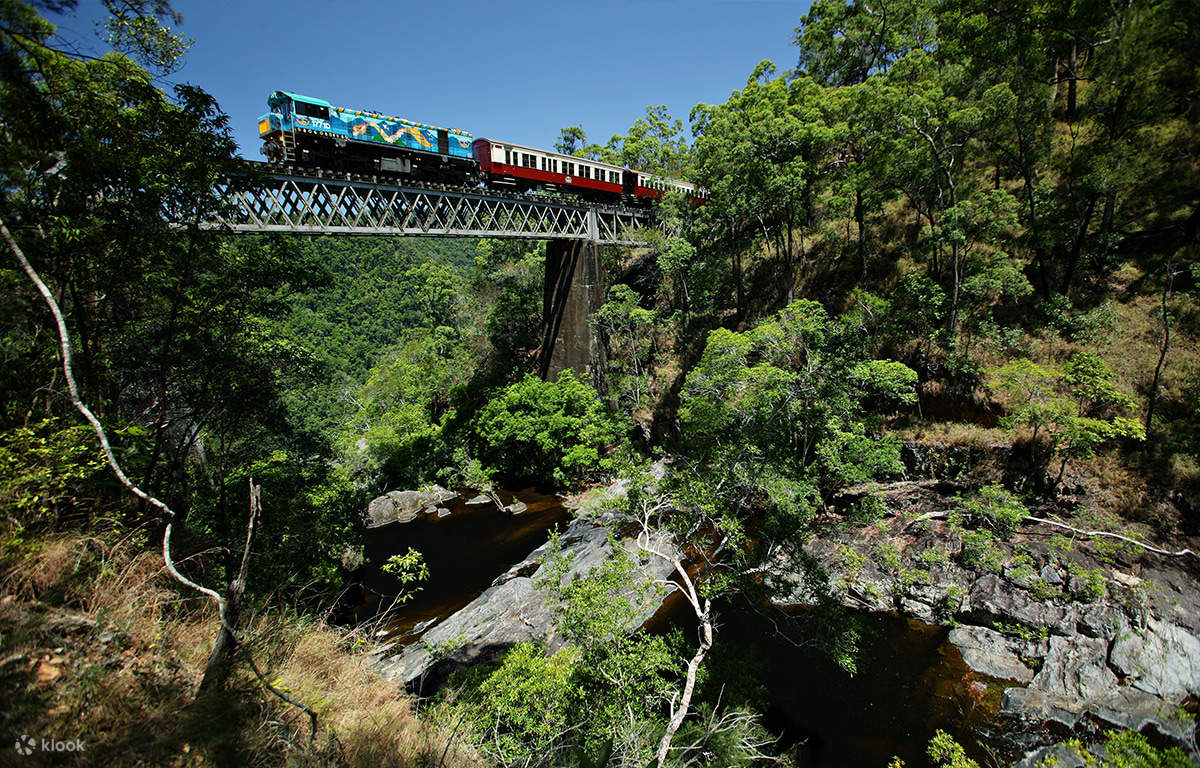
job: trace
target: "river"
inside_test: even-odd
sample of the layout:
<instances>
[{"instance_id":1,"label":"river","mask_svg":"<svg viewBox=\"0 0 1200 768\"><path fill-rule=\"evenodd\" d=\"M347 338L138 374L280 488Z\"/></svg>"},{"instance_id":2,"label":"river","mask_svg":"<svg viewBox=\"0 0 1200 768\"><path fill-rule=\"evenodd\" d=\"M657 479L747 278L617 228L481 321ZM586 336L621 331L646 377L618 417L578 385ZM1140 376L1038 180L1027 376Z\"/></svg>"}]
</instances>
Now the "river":
<instances>
[{"instance_id":1,"label":"river","mask_svg":"<svg viewBox=\"0 0 1200 768\"><path fill-rule=\"evenodd\" d=\"M712 673L742 675L743 680L729 680L730 688L745 687L747 671L766 694L765 723L794 753L803 768L881 768L897 755L911 768L927 765L924 747L937 729L945 729L969 746L968 727L991 721L998 705L999 687L971 672L947 637L948 629L892 615L862 616L864 629L856 675L850 676L813 645L795 645L779 637L772 622L748 607L725 606L719 622L718 639L726 659ZM519 499L529 508L515 517L490 505L470 506L459 501L444 518L424 514L409 524L387 526L372 533L366 549L365 586L377 595L363 606L360 620L377 619L379 639L410 641L414 627L447 617L467 604L499 576L543 543L550 528L567 522L571 516L559 498L528 489L499 495L506 504ZM431 578L411 600L390 610L383 621L378 617L400 587L394 578L379 569L390 555L406 552L411 546L424 554ZM653 632L675 627L694 631L685 602L671 599L647 625ZM985 757L977 747L969 750L976 759Z\"/></svg>"}]
</instances>

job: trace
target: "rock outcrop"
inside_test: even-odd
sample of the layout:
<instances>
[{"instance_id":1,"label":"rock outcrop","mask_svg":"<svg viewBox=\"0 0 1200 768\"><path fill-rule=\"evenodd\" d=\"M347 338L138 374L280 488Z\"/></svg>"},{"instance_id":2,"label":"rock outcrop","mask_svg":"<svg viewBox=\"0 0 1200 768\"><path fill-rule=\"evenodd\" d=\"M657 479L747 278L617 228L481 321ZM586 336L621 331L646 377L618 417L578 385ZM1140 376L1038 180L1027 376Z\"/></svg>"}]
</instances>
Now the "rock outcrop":
<instances>
[{"instance_id":1,"label":"rock outcrop","mask_svg":"<svg viewBox=\"0 0 1200 768\"><path fill-rule=\"evenodd\" d=\"M1003 689L1001 714L1020 724L1057 723L1072 728L1085 719L1115 727L1140 730L1150 725L1168 737L1187 743L1194 724L1177 716L1179 704L1189 696L1200 696L1200 598L1186 565L1130 550L1117 559L1099 559L1083 544L1068 552L1050 551L1047 534L1019 533L1004 545L1004 564L981 569L964 563L963 531L947 524L938 513L955 506L954 493L943 481L906 482L871 489L886 500L892 516L854 534L842 532L816 538L809 549L834 575L834 586L847 606L870 612L896 612L931 623L955 623L948 637L971 669L994 680ZM802 585L790 602L805 604L812 590Z\"/></svg>"},{"instance_id":2,"label":"rock outcrop","mask_svg":"<svg viewBox=\"0 0 1200 768\"><path fill-rule=\"evenodd\" d=\"M434 689L454 670L496 658L515 643L537 640L545 641L551 649L560 646L562 641L555 631L557 623L556 605L549 595L537 587L549 546L544 544L496 579L490 587L464 608L439 623L395 656L380 659L377 664L386 678L403 682L411 688L426 691ZM576 578L592 571L611 555L610 529L600 521L579 520L573 521L560 538L561 549L570 559L566 579ZM637 577L647 583L666 578L672 570L671 564L664 559L641 552L631 540L617 544L627 550L638 566ZM644 600L630 603L628 617L630 629L635 628L651 617L667 594L664 589L652 589ZM656 547L664 546L664 542L655 542Z\"/></svg>"}]
</instances>

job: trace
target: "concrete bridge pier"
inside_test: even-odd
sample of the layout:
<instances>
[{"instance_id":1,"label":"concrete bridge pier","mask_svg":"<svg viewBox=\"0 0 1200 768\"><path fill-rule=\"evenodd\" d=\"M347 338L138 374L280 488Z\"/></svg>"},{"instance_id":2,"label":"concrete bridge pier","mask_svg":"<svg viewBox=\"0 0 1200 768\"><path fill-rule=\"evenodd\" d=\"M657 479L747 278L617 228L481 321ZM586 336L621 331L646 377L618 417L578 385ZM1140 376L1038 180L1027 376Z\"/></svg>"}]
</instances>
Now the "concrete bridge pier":
<instances>
[{"instance_id":1,"label":"concrete bridge pier","mask_svg":"<svg viewBox=\"0 0 1200 768\"><path fill-rule=\"evenodd\" d=\"M554 380L561 371L570 368L583 380L588 380L603 394L604 388L605 351L603 343L589 322L590 317L603 303L606 289L599 261L599 246L592 240L555 239L549 242L546 253L543 312L543 327L539 359L540 374L544 380Z\"/></svg>"}]
</instances>

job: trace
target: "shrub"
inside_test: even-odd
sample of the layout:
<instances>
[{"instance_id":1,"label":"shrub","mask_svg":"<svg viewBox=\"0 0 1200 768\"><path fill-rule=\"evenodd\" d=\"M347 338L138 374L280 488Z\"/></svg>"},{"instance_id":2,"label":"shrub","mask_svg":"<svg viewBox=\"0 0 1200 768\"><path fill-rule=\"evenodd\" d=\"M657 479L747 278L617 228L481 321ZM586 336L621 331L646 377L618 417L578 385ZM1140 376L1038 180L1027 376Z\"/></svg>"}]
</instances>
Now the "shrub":
<instances>
[{"instance_id":1,"label":"shrub","mask_svg":"<svg viewBox=\"0 0 1200 768\"><path fill-rule=\"evenodd\" d=\"M974 518L981 520L1000 536L1006 538L1017 528L1028 514L1027 508L1012 494L997 485L990 485L980 489L976 498L970 499L960 499L964 512Z\"/></svg>"},{"instance_id":2,"label":"shrub","mask_svg":"<svg viewBox=\"0 0 1200 768\"><path fill-rule=\"evenodd\" d=\"M104 459L91 428L86 425L68 426L55 419L50 419L25 427L17 427L0 435L0 504L23 524L50 523L72 513L91 514L101 505L100 499L113 484Z\"/></svg>"},{"instance_id":3,"label":"shrub","mask_svg":"<svg viewBox=\"0 0 1200 768\"><path fill-rule=\"evenodd\" d=\"M564 370L553 383L530 376L501 390L482 407L472 422L472 430L480 445L484 462L516 478L534 481L550 481L563 486L603 467L601 453L605 447L615 442L619 434L617 425L605 412L596 391L569 370Z\"/></svg>"},{"instance_id":4,"label":"shrub","mask_svg":"<svg viewBox=\"0 0 1200 768\"><path fill-rule=\"evenodd\" d=\"M563 738L577 719L576 707L579 694L572 681L577 654L568 647L548 657L538 645L520 642L511 648L498 668L482 682L479 689L480 699L467 714L476 733L480 735L479 744L494 764L508 766L543 762L558 748L565 746Z\"/></svg>"},{"instance_id":5,"label":"shrub","mask_svg":"<svg viewBox=\"0 0 1200 768\"><path fill-rule=\"evenodd\" d=\"M963 534L961 558L963 564L981 571L1000 574L1005 558L1004 552L997 547L995 537L988 531L970 531Z\"/></svg>"}]
</instances>

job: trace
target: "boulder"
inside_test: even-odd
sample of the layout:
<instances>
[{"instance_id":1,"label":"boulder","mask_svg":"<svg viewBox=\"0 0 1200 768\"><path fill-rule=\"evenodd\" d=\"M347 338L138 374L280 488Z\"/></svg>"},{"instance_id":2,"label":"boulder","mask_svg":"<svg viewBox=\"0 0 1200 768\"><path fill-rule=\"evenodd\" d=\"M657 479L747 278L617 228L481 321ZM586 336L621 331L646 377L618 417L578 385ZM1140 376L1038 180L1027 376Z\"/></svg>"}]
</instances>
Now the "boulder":
<instances>
[{"instance_id":1,"label":"boulder","mask_svg":"<svg viewBox=\"0 0 1200 768\"><path fill-rule=\"evenodd\" d=\"M1022 683L1029 683L1034 677L1034 672L1020 658L1007 637L999 632L982 626L956 626L949 634L949 641L958 647L965 663L972 669L994 678L1010 680Z\"/></svg>"},{"instance_id":2,"label":"boulder","mask_svg":"<svg viewBox=\"0 0 1200 768\"><path fill-rule=\"evenodd\" d=\"M1085 768L1086 764L1076 751L1064 745L1054 745L1043 747L1027 753L1021 760L1013 764L1012 768L1043 768L1047 766L1054 766L1054 768Z\"/></svg>"},{"instance_id":3,"label":"boulder","mask_svg":"<svg viewBox=\"0 0 1200 768\"><path fill-rule=\"evenodd\" d=\"M1008 688L1003 694L1002 711L1043 720L1052 720L1073 728L1085 711L1094 709L1095 703L1104 699L1117 688L1118 679L1107 666L1107 642L1100 638L1050 636L1041 667L1026 688Z\"/></svg>"},{"instance_id":4,"label":"boulder","mask_svg":"<svg viewBox=\"0 0 1200 768\"><path fill-rule=\"evenodd\" d=\"M1189 694L1200 694L1200 639L1175 624L1149 618L1145 630L1139 631L1131 628L1126 624L1116 638L1109 659L1112 666L1136 689L1165 698L1180 698Z\"/></svg>"},{"instance_id":5,"label":"boulder","mask_svg":"<svg viewBox=\"0 0 1200 768\"><path fill-rule=\"evenodd\" d=\"M519 500L515 500L503 509L513 515L519 515L527 511L529 505Z\"/></svg>"},{"instance_id":6,"label":"boulder","mask_svg":"<svg viewBox=\"0 0 1200 768\"><path fill-rule=\"evenodd\" d=\"M393 491L373 499L367 507L365 518L366 527L372 529L395 523L401 524L408 523L415 519L423 508L429 514L436 514L440 507L446 503L457 498L458 494L436 485L424 490Z\"/></svg>"},{"instance_id":7,"label":"boulder","mask_svg":"<svg viewBox=\"0 0 1200 768\"><path fill-rule=\"evenodd\" d=\"M478 506L488 504L492 501L490 497L484 494L480 494L466 501L465 504L469 506Z\"/></svg>"},{"instance_id":8,"label":"boulder","mask_svg":"<svg viewBox=\"0 0 1200 768\"><path fill-rule=\"evenodd\" d=\"M376 528L393 523L408 523L415 519L423 504L422 495L417 491L392 491L371 501L367 508L366 521L367 528Z\"/></svg>"}]
</instances>

